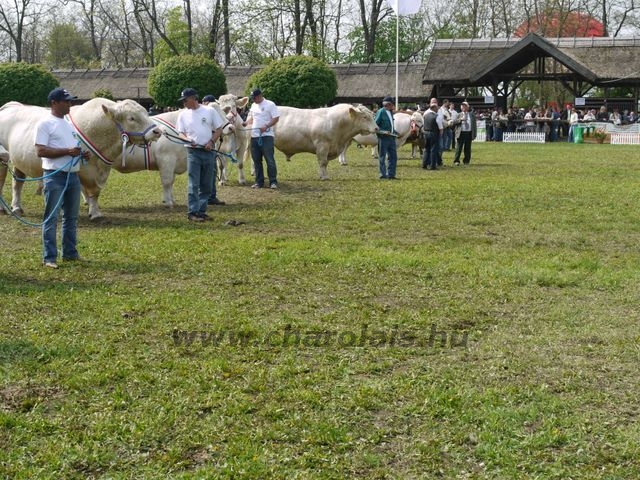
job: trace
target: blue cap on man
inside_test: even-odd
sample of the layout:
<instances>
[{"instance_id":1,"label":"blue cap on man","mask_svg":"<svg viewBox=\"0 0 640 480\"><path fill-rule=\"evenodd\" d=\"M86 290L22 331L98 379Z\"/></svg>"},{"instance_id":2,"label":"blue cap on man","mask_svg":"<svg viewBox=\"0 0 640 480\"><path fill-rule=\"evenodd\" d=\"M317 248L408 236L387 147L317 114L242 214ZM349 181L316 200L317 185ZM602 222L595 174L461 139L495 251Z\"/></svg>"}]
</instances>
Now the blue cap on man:
<instances>
[{"instance_id":1,"label":"blue cap on man","mask_svg":"<svg viewBox=\"0 0 640 480\"><path fill-rule=\"evenodd\" d=\"M69 101L77 99L77 97L70 94L67 90L60 87L57 87L51 91L48 95L48 102L57 101Z\"/></svg>"},{"instance_id":2,"label":"blue cap on man","mask_svg":"<svg viewBox=\"0 0 640 480\"><path fill-rule=\"evenodd\" d=\"M181 97L177 100L179 101L183 101L188 98L193 97L197 97L198 95L197 91L195 89L191 88L185 88L181 93Z\"/></svg>"},{"instance_id":3,"label":"blue cap on man","mask_svg":"<svg viewBox=\"0 0 640 480\"><path fill-rule=\"evenodd\" d=\"M251 94L251 97L256 97L262 95L262 93L261 89L257 88L253 90Z\"/></svg>"}]
</instances>

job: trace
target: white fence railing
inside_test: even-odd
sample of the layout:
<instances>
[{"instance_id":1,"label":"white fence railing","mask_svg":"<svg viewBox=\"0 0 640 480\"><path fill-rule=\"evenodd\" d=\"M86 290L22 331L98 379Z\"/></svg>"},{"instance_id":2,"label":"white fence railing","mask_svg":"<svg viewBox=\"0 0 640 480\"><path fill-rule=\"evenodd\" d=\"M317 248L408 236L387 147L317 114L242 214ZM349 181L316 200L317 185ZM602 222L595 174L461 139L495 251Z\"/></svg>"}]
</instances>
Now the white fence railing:
<instances>
[{"instance_id":1,"label":"white fence railing","mask_svg":"<svg viewBox=\"0 0 640 480\"><path fill-rule=\"evenodd\" d=\"M640 145L640 133L617 133L613 132L611 135L611 145Z\"/></svg>"},{"instance_id":2,"label":"white fence railing","mask_svg":"<svg viewBox=\"0 0 640 480\"><path fill-rule=\"evenodd\" d=\"M545 143L545 133L541 132L505 132L503 135L503 143Z\"/></svg>"}]
</instances>

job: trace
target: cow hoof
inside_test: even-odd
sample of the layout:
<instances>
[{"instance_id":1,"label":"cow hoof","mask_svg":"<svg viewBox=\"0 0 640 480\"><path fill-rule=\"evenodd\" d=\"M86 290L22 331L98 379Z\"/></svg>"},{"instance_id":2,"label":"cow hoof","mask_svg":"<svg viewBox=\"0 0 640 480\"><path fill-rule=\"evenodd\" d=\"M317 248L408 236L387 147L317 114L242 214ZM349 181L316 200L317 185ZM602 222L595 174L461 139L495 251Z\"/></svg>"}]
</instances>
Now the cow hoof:
<instances>
[{"instance_id":1,"label":"cow hoof","mask_svg":"<svg viewBox=\"0 0 640 480\"><path fill-rule=\"evenodd\" d=\"M89 218L91 222L95 222L100 220L104 217L103 216L102 214L98 214L96 215L90 215Z\"/></svg>"},{"instance_id":2,"label":"cow hoof","mask_svg":"<svg viewBox=\"0 0 640 480\"><path fill-rule=\"evenodd\" d=\"M24 211L22 208L18 207L14 207L13 209L12 207L12 213L16 215L20 215L20 216L24 215Z\"/></svg>"}]
</instances>

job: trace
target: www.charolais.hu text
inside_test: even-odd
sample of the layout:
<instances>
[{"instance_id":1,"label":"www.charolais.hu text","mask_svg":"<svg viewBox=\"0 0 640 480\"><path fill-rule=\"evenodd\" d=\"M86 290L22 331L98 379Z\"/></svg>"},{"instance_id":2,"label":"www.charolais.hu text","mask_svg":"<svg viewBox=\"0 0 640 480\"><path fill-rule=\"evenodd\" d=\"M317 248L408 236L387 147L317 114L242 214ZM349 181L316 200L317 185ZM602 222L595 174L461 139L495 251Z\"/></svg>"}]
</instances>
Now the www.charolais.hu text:
<instances>
[{"instance_id":1,"label":"www.charolais.hu text","mask_svg":"<svg viewBox=\"0 0 640 480\"><path fill-rule=\"evenodd\" d=\"M221 328L206 330L182 330L175 328L171 334L175 347L193 347L197 346L208 347L294 347L333 347L344 348L355 347L400 348L467 347L468 331L445 331L432 324L429 330L421 332L394 327L387 330L373 328L368 325L362 325L360 329L348 330L310 330L288 326L280 330L274 330L262 333L250 330L228 330Z\"/></svg>"}]
</instances>

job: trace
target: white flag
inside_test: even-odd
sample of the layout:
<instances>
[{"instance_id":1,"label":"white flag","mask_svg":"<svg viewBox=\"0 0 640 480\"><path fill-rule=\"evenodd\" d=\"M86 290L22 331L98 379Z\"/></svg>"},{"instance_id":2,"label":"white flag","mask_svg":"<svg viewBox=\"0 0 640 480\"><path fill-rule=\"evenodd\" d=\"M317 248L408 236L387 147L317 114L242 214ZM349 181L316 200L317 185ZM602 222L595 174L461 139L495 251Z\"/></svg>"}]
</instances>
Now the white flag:
<instances>
[{"instance_id":1,"label":"white flag","mask_svg":"<svg viewBox=\"0 0 640 480\"><path fill-rule=\"evenodd\" d=\"M422 0L387 0L387 2L397 15L412 15L418 12L421 6Z\"/></svg>"}]
</instances>

